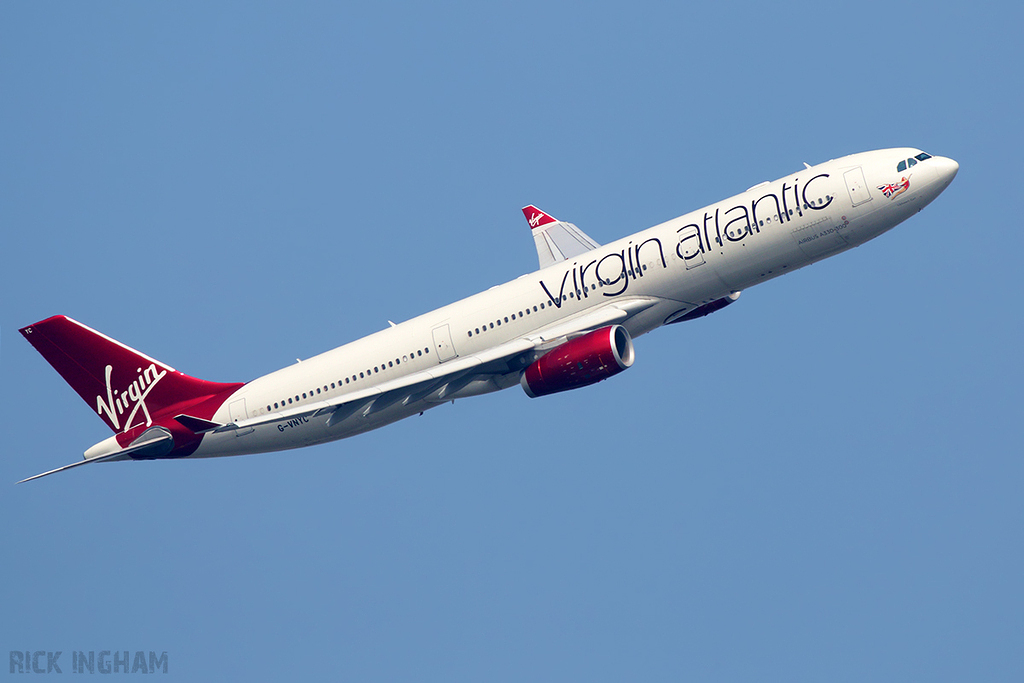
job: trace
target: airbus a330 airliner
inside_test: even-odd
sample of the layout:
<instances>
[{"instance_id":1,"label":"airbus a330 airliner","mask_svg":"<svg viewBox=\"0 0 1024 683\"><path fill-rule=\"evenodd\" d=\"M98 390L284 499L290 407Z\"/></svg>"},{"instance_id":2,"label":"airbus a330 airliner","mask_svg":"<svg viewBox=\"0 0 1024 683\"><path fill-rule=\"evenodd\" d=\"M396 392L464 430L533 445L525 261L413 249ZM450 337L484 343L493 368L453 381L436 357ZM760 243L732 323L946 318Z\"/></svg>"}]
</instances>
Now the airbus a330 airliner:
<instances>
[{"instance_id":1,"label":"airbus a330 airliner","mask_svg":"<svg viewBox=\"0 0 1024 683\"><path fill-rule=\"evenodd\" d=\"M896 226L929 204L951 183L958 170L957 162L907 147L855 154L809 167L773 182L763 182L738 195L602 246L570 223L559 221L532 205L524 208L539 255L539 270L244 384L211 382L193 378L66 317L55 316L21 329L25 337L105 422L115 435L86 450L83 460L23 480L30 480L84 464L107 461L215 457L284 450L337 440L372 430L456 399L493 392L519 384L530 398L591 385L629 368L634 362L633 338L665 325L699 318L734 302L742 290L864 243Z\"/></svg>"}]
</instances>

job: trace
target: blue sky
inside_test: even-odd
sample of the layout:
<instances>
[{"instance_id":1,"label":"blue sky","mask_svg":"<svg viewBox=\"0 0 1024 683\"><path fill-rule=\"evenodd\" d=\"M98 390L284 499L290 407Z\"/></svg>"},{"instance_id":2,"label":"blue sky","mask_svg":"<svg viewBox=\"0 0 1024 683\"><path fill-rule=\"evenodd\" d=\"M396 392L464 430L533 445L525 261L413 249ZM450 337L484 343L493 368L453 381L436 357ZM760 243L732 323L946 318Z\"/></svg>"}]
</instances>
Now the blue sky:
<instances>
[{"instance_id":1,"label":"blue sky","mask_svg":"<svg viewBox=\"0 0 1024 683\"><path fill-rule=\"evenodd\" d=\"M5 443L1 465L0 657L10 650L62 650L66 674L72 650L167 650L171 680L338 678L346 680L934 680L1015 680L1024 675L1021 416L1020 190L1021 8L1013 3L706 4L420 3L37 3L0 5L0 218L3 228L0 352ZM726 312L641 337L632 370L592 388L531 401L517 389L449 405L374 433L302 451L221 460L97 465L15 487L16 480L72 461L107 434L103 425L16 331L57 312L69 315L190 374L217 381L245 381L532 270L537 258L519 207L532 202L605 243L830 157L890 146L914 146L959 160L960 176L926 211L868 245L750 290Z\"/></svg>"}]
</instances>

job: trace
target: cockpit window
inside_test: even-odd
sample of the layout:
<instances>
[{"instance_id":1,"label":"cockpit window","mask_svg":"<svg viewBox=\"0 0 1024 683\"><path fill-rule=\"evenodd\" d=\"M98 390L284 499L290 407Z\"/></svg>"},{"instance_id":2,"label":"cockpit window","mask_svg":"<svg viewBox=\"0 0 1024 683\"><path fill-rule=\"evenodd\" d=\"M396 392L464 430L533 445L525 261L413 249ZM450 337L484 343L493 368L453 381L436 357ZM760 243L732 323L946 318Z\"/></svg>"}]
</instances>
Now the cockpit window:
<instances>
[{"instance_id":1,"label":"cockpit window","mask_svg":"<svg viewBox=\"0 0 1024 683\"><path fill-rule=\"evenodd\" d=\"M932 158L931 155L922 152L914 157L899 162L897 166L897 172L903 172L908 168L916 165L919 161L923 161Z\"/></svg>"}]
</instances>

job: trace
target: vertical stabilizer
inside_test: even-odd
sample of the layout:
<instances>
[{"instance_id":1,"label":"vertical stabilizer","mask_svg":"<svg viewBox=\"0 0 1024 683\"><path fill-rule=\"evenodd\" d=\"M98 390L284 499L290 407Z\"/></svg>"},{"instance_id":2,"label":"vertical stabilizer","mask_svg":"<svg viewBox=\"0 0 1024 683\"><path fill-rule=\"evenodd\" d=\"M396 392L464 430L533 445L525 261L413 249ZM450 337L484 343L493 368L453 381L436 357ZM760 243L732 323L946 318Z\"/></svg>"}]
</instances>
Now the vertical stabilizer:
<instances>
[{"instance_id":1,"label":"vertical stabilizer","mask_svg":"<svg viewBox=\"0 0 1024 683\"><path fill-rule=\"evenodd\" d=\"M139 427L148 428L159 418L186 413L208 420L226 397L238 389L243 384L209 382L191 377L65 316L55 316L23 328L19 331L115 433L124 433Z\"/></svg>"}]
</instances>

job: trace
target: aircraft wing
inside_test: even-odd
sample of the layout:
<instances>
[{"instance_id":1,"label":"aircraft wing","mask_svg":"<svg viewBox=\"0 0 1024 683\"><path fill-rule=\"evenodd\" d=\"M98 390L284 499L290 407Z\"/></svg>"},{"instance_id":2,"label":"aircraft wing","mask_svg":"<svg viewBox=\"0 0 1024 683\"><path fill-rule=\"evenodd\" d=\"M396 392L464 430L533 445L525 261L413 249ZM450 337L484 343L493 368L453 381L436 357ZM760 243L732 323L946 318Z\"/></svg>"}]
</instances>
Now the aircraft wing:
<instances>
[{"instance_id":1,"label":"aircraft wing","mask_svg":"<svg viewBox=\"0 0 1024 683\"><path fill-rule=\"evenodd\" d=\"M532 229L541 269L567 259L572 258L601 246L573 224L558 220L534 206L530 205L522 209L523 213Z\"/></svg>"},{"instance_id":2,"label":"aircraft wing","mask_svg":"<svg viewBox=\"0 0 1024 683\"><path fill-rule=\"evenodd\" d=\"M398 403L408 404L430 397L435 401L443 402L473 381L503 375L522 370L540 355L572 338L614 323L619 323L656 304L658 300L650 297L638 297L611 303L529 333L522 337L472 355L458 357L434 367L335 398L224 425L206 422L196 425L196 433L241 430L300 417L321 417L329 415L328 426L332 426L358 413L367 416Z\"/></svg>"}]
</instances>

